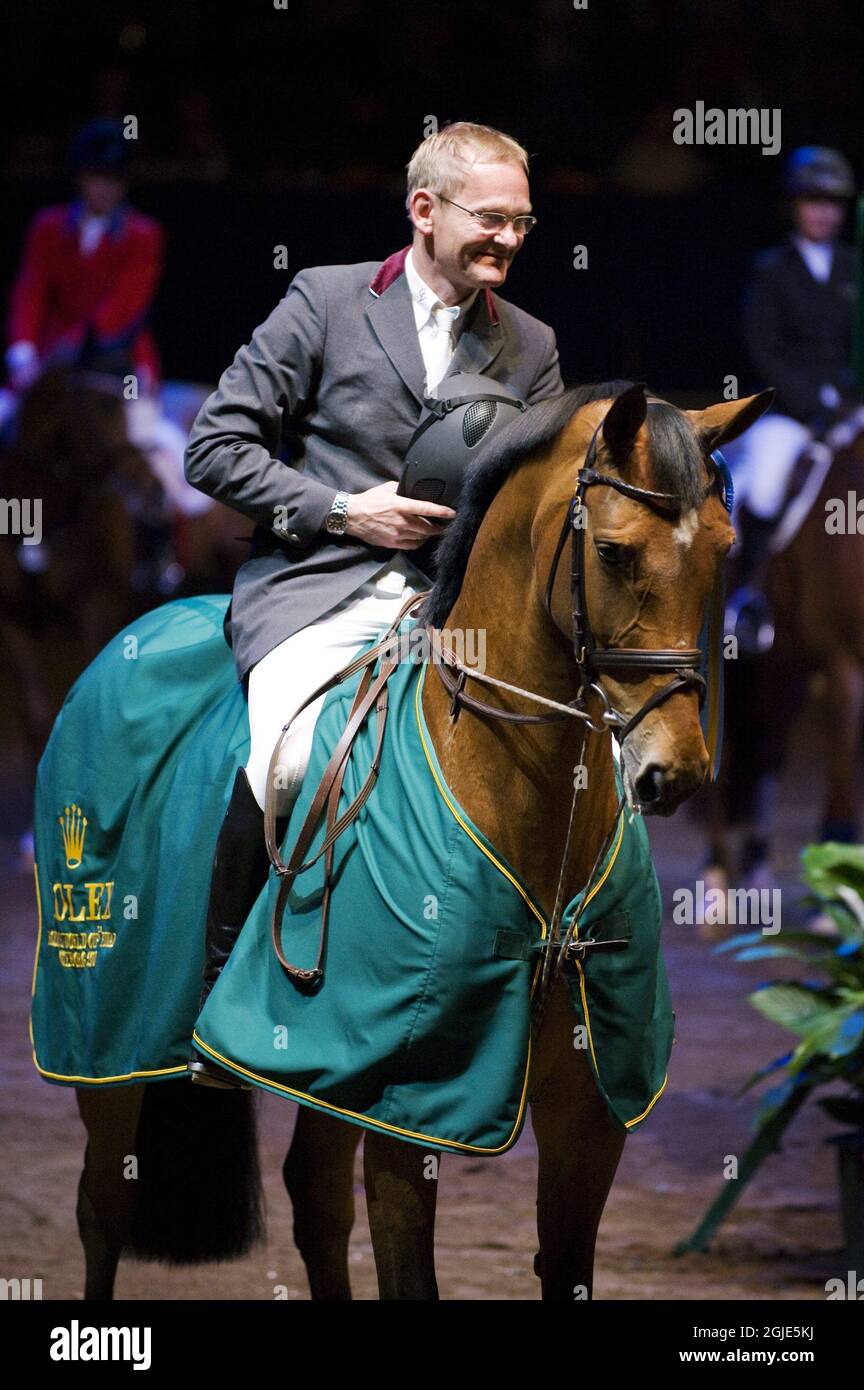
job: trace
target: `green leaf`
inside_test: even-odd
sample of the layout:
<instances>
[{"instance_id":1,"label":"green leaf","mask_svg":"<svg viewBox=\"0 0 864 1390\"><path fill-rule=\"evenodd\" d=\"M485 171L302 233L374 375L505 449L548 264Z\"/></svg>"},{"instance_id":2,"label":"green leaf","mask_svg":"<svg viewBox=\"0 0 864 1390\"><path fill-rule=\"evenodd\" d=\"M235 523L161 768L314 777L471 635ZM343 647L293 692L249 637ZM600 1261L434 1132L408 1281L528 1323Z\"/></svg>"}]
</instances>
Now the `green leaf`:
<instances>
[{"instance_id":1,"label":"green leaf","mask_svg":"<svg viewBox=\"0 0 864 1390\"><path fill-rule=\"evenodd\" d=\"M849 1056L859 1047L864 1039L864 1012L860 1009L850 1013L839 1022L834 1037L828 1042L828 1055L835 1058Z\"/></svg>"},{"instance_id":2,"label":"green leaf","mask_svg":"<svg viewBox=\"0 0 864 1390\"><path fill-rule=\"evenodd\" d=\"M778 1151L784 1133L812 1088L804 1082L792 1092L786 1102L759 1130L743 1155L738 1169L738 1181L724 1181L717 1196L695 1230L687 1238L676 1245L673 1253L678 1255L693 1251L707 1250L714 1235L754 1174L769 1155Z\"/></svg>"},{"instance_id":3,"label":"green leaf","mask_svg":"<svg viewBox=\"0 0 864 1390\"><path fill-rule=\"evenodd\" d=\"M808 1086L808 1081L793 1075L787 1075L779 1084L766 1091L759 1103L753 1122L753 1128L759 1129L763 1127L783 1109L799 1086Z\"/></svg>"},{"instance_id":4,"label":"green leaf","mask_svg":"<svg viewBox=\"0 0 864 1390\"><path fill-rule=\"evenodd\" d=\"M732 937L715 944L712 948L712 954L718 954L734 950L740 947L755 945L763 941L761 930L747 933L739 933Z\"/></svg>"},{"instance_id":5,"label":"green leaf","mask_svg":"<svg viewBox=\"0 0 864 1390\"><path fill-rule=\"evenodd\" d=\"M864 898L864 847L836 842L808 845L802 852L801 856L806 882L819 893L828 897L835 897L837 887L842 884L855 890L860 897Z\"/></svg>"},{"instance_id":6,"label":"green leaf","mask_svg":"<svg viewBox=\"0 0 864 1390\"><path fill-rule=\"evenodd\" d=\"M793 1054L789 1053L757 1069L733 1094L733 1098L737 1099L766 1076L777 1071L788 1064Z\"/></svg>"},{"instance_id":7,"label":"green leaf","mask_svg":"<svg viewBox=\"0 0 864 1390\"><path fill-rule=\"evenodd\" d=\"M734 958L738 961L745 962L769 958L783 958L796 959L810 966L821 968L821 962L816 962L811 954L787 946L766 944L747 948L740 951Z\"/></svg>"},{"instance_id":8,"label":"green leaf","mask_svg":"<svg viewBox=\"0 0 864 1390\"><path fill-rule=\"evenodd\" d=\"M822 1018L832 1022L836 1011L818 995L804 986L791 983L782 983L766 986L749 995L749 999L755 1008L767 1018L799 1034L806 1035Z\"/></svg>"},{"instance_id":9,"label":"green leaf","mask_svg":"<svg viewBox=\"0 0 864 1390\"><path fill-rule=\"evenodd\" d=\"M795 1074L808 1062L818 1071L824 1081L838 1073L836 1059L847 1056L847 1042L849 1054L854 1053L861 1040L860 1026L850 1022L858 1011L852 1005L832 1010L815 1020L794 1052L788 1068L790 1074ZM850 1024L848 1034L845 1028Z\"/></svg>"}]
</instances>

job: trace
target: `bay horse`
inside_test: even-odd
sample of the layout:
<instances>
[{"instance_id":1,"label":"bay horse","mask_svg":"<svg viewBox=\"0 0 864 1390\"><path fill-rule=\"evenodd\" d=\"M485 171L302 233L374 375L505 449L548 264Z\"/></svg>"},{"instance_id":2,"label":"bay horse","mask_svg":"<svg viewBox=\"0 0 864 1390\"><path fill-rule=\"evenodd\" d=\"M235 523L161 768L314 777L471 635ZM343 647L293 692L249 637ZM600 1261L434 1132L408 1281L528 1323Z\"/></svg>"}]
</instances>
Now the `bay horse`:
<instances>
[{"instance_id":1,"label":"bay horse","mask_svg":"<svg viewBox=\"0 0 864 1390\"><path fill-rule=\"evenodd\" d=\"M222 504L212 503L195 516L172 518L162 487L145 452L129 438L120 379L57 365L46 368L22 398L13 439L5 441L0 456L0 494L5 499L39 500L42 534L38 544L25 544L14 534L0 535L0 634L10 692L7 704L21 730L30 773L34 770L68 687L118 630L166 597L165 583L173 568L182 571L184 593L197 593L230 585L248 547L238 535L244 520ZM200 402L204 387L191 397Z\"/></svg>"},{"instance_id":2,"label":"bay horse","mask_svg":"<svg viewBox=\"0 0 864 1390\"><path fill-rule=\"evenodd\" d=\"M816 676L821 679L820 722L825 738L818 759L824 778L821 813L812 838L859 843L861 828L861 756L864 727L864 518L853 508L849 516L848 499L864 496L864 431L858 430L836 449L806 517L787 545L770 555L764 574L765 591L774 616L774 645L760 656L730 664L726 755L712 813L709 873L721 885L736 868L742 878L769 873L776 781L784 768L790 737ZM732 850L730 826L742 823L745 843L737 865ZM838 509L845 524L829 527L829 515Z\"/></svg>"},{"instance_id":3,"label":"bay horse","mask_svg":"<svg viewBox=\"0 0 864 1390\"><path fill-rule=\"evenodd\" d=\"M446 781L470 817L532 889L551 916L559 883L566 902L586 883L618 807L611 740L603 714L616 713L622 742L622 770L630 795L647 813L669 815L703 783L709 765L699 716L698 677L675 669L694 666L706 604L734 535L708 459L713 449L741 433L769 406L772 392L688 412L654 399L650 416L644 386L618 381L577 388L536 405L497 438L478 462L469 495L440 543L437 577L424 618L450 631L485 629L489 671L521 693L496 689L491 698L509 714L532 711L529 692L564 704L580 691L597 734L583 740L584 726L575 720L531 723L490 717L465 707L454 722L450 694L437 679L424 682L423 713ZM627 1135L612 1121L585 1054L572 1045L576 1016L560 973L552 986L532 1057L528 1099L539 1150L536 1271L545 1301L592 1297L595 1236ZM152 1258L213 1258L216 1242L202 1230L200 1252L186 1232L188 1194L182 1181L165 1182L154 1205L161 1232L141 1231L141 1184L123 1182L123 1156L136 1151L141 1110L176 1096L174 1123L182 1111L184 1087L167 1084L78 1091L88 1141L77 1214L87 1262L87 1298L109 1298L123 1247ZM300 1107L282 1177L293 1205L293 1231L315 1300L349 1300L348 1243L354 1220L353 1172L361 1129L312 1108ZM434 1227L437 1189L422 1148L367 1129L364 1146L366 1196L381 1299L435 1300ZM200 1146L191 1191L219 1193L210 1222L235 1216L234 1249L246 1249L261 1231L254 1197L223 1178L219 1154ZM557 563L572 520L571 505L581 484L585 484L584 597L580 631L590 636L600 678L585 687L585 652L573 649L574 619L568 566ZM574 821L569 822L574 766L581 759L587 774ZM248 1094L203 1093L214 1107L250 1101ZM180 1148L172 1138L166 1169Z\"/></svg>"},{"instance_id":4,"label":"bay horse","mask_svg":"<svg viewBox=\"0 0 864 1390\"><path fill-rule=\"evenodd\" d=\"M161 494L142 455L127 439L122 403L107 392L79 386L67 368L48 368L23 397L18 417L16 437L0 458L0 490L5 498L30 499L40 504L40 535L27 545L11 535L0 536L0 632L11 693L34 769L68 686L114 634L141 609L132 583L137 561L136 515L158 510Z\"/></svg>"}]
</instances>

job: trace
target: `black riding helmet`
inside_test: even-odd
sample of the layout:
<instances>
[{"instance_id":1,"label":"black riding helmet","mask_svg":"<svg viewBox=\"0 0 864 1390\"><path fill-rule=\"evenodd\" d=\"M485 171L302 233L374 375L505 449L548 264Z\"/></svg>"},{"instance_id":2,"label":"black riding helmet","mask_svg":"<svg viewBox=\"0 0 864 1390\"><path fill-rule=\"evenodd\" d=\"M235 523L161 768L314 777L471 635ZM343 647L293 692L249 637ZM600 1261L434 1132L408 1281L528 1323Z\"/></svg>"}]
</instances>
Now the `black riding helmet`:
<instances>
[{"instance_id":1,"label":"black riding helmet","mask_svg":"<svg viewBox=\"0 0 864 1390\"><path fill-rule=\"evenodd\" d=\"M528 405L508 386L479 374L461 374L445 377L430 396L424 397L426 409L409 444L397 494L456 508L467 468L479 452L479 446L493 438Z\"/></svg>"},{"instance_id":2,"label":"black riding helmet","mask_svg":"<svg viewBox=\"0 0 864 1390\"><path fill-rule=\"evenodd\" d=\"M854 196L856 189L854 173L847 159L838 151L828 147L814 146L803 146L793 151L787 163L785 173L785 187L787 195L791 197L831 198L840 200Z\"/></svg>"},{"instance_id":3,"label":"black riding helmet","mask_svg":"<svg viewBox=\"0 0 864 1390\"><path fill-rule=\"evenodd\" d=\"M125 139L123 125L120 121L109 118L97 118L88 122L76 132L69 146L68 163L72 173L95 173L125 178L128 172L130 142Z\"/></svg>"}]
</instances>

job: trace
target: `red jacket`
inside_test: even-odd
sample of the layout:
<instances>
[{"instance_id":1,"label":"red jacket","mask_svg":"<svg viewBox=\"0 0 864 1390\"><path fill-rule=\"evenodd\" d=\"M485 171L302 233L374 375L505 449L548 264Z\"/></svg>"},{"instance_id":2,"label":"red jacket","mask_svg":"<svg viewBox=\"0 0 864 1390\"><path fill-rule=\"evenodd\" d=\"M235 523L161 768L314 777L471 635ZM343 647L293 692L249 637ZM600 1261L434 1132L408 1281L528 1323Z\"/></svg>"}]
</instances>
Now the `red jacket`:
<instances>
[{"instance_id":1,"label":"red jacket","mask_svg":"<svg viewBox=\"0 0 864 1390\"><path fill-rule=\"evenodd\" d=\"M157 222L125 205L118 208L95 249L88 255L81 255L78 232L82 206L78 202L46 208L35 216L29 228L21 265L11 293L7 342L30 341L42 357L61 342L75 347L83 341L89 326L99 346L108 349L128 344L132 363L147 381L159 381L160 359L146 320L161 276L164 250L164 232Z\"/></svg>"}]
</instances>

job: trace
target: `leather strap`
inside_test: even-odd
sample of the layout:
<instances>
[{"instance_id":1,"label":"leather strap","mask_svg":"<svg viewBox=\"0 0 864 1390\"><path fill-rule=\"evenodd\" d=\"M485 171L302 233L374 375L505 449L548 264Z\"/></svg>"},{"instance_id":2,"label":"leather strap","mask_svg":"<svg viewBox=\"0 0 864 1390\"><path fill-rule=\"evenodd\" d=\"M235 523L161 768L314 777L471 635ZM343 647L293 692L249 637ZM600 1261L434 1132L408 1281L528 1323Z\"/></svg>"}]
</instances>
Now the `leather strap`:
<instances>
[{"instance_id":1,"label":"leather strap","mask_svg":"<svg viewBox=\"0 0 864 1390\"><path fill-rule=\"evenodd\" d=\"M379 769L388 709L387 683L399 661L384 654L378 675L372 679L372 669L380 654L390 643L405 615L426 599L428 590L407 599L390 627L376 645L355 658L303 701L284 728L271 757L265 794L265 833L269 855L280 879L272 926L273 948L282 968L297 984L307 989L314 989L322 980L327 937L333 846L338 837L356 817L375 785ZM287 864L282 859L274 834L276 799L275 774L280 752L291 723L310 702L364 666L348 720L327 765ZM283 916L288 897L297 875L314 864L324 854L325 866L321 927L316 965L310 969L294 966L284 955L281 942ZM337 814L343 779L354 740L374 705L377 717L377 732L375 752L363 786L354 801L340 818ZM325 805L327 809L325 837L317 853L304 863L303 858L313 838Z\"/></svg>"},{"instance_id":2,"label":"leather strap","mask_svg":"<svg viewBox=\"0 0 864 1390\"><path fill-rule=\"evenodd\" d=\"M707 688L707 683L702 675L695 670L683 668L676 672L675 679L660 687L640 708L630 719L615 731L619 744L649 712L675 694L696 687L699 694L700 709L704 700Z\"/></svg>"},{"instance_id":3,"label":"leather strap","mask_svg":"<svg viewBox=\"0 0 864 1390\"><path fill-rule=\"evenodd\" d=\"M373 647L360 653L332 676L319 684L296 709L282 729L270 759L265 790L265 806L264 811L265 837L271 862L278 871L285 868L280 853L280 848L275 839L276 801L275 775L284 742L292 723L303 710L323 693L343 682L360 669L374 665L383 649L388 646L395 632L405 616L428 596L428 590L412 596L404 602L394 622Z\"/></svg>"},{"instance_id":4,"label":"leather strap","mask_svg":"<svg viewBox=\"0 0 864 1390\"><path fill-rule=\"evenodd\" d=\"M483 713L514 723L538 724L555 722L566 716L585 718L585 714L576 707L576 700L565 705L503 681L493 679L484 674L461 666L453 653L443 646L437 630L427 624L426 629L433 652L433 662L443 684L451 697L450 714L455 721L462 704L478 713ZM472 696L463 690L466 676L507 690L551 707L555 712L548 715L532 715L509 711ZM450 675L450 666L459 674L454 677Z\"/></svg>"}]
</instances>

